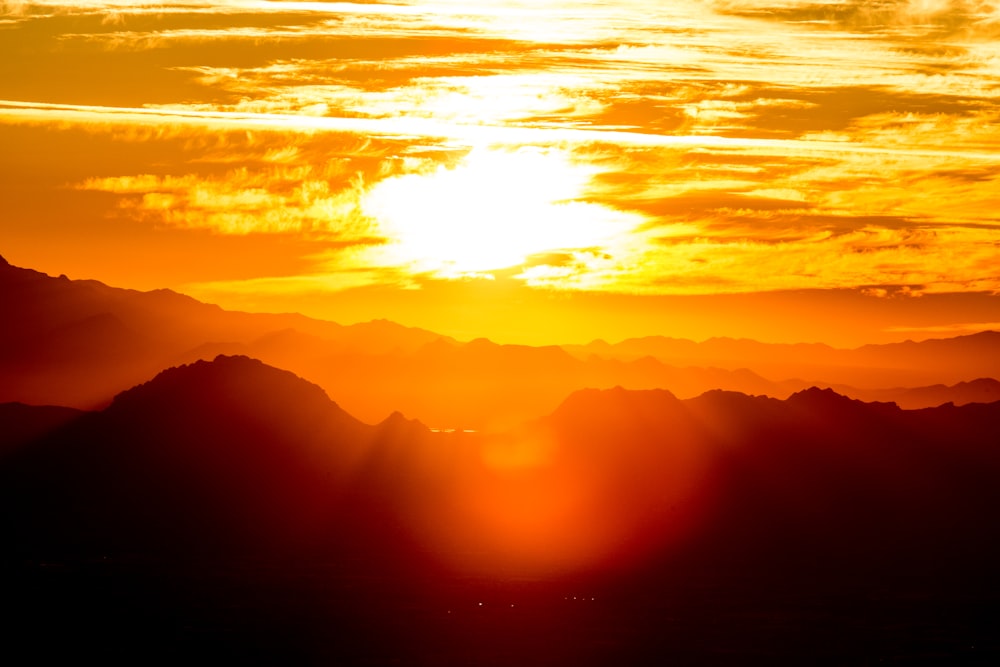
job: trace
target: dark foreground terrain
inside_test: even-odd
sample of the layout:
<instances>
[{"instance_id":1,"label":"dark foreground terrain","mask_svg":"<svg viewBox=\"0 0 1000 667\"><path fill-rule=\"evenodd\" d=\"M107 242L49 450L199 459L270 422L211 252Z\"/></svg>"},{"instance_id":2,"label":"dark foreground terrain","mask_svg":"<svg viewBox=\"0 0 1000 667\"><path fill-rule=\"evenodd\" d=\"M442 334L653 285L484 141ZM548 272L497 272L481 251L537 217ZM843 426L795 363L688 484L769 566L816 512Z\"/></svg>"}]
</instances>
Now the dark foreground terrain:
<instances>
[{"instance_id":1,"label":"dark foreground terrain","mask_svg":"<svg viewBox=\"0 0 1000 667\"><path fill-rule=\"evenodd\" d=\"M0 510L4 664L36 664L491 665L931 665L996 664L1000 656L1000 528L1000 403L904 411L893 405L853 401L830 391L807 390L782 401L721 391L681 402L667 391L588 390L570 396L553 415L508 434L437 434L397 414L374 427L354 420L314 385L246 357L223 357L169 370L120 396L105 411L89 412L8 404L0 407Z\"/></svg>"},{"instance_id":2,"label":"dark foreground terrain","mask_svg":"<svg viewBox=\"0 0 1000 667\"><path fill-rule=\"evenodd\" d=\"M759 665L993 665L1000 656L1000 597L995 589L962 588L925 580L870 582L797 582L795 586L762 586L748 576L731 579L708 574L677 577L678 581L649 587L458 580L400 581L344 574L337 563L279 568L217 565L182 571L147 563L24 564L4 569L5 664L64 664L81 660L113 664L169 664L340 665Z\"/></svg>"}]
</instances>

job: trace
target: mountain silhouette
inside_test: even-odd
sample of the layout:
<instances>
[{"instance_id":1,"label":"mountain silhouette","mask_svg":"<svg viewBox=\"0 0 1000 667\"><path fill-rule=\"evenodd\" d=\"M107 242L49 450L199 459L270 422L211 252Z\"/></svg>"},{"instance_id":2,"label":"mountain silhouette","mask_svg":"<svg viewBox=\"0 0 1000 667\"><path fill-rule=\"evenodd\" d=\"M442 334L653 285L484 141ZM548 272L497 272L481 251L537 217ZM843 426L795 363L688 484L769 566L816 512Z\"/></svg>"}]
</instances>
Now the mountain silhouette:
<instances>
[{"instance_id":1,"label":"mountain silhouette","mask_svg":"<svg viewBox=\"0 0 1000 667\"><path fill-rule=\"evenodd\" d=\"M196 655L316 663L390 663L405 655L460 663L485 650L506 660L538 658L553 664L658 661L669 655L702 656L706 646L811 661L835 630L835 662L912 648L925 612L950 610L935 626L950 656L960 642L990 646L981 618L1000 587L995 571L1000 541L993 519L1000 502L1000 403L903 410L894 404L861 402L818 387L781 399L716 390L685 400L666 390L588 389L572 393L548 416L503 433L437 433L397 412L371 427L342 410L319 386L252 358L222 356L165 370L92 413L9 404L0 408L0 434L33 413L35 422L15 436L18 443L0 462L0 570L22 619L15 635L34 642L44 628L56 628L96 655L108 656L109 646L129 646L133 661L152 645L173 647L162 655L171 662ZM568 606L583 591L600 602L591 607ZM706 634L706 612L721 634ZM136 641L114 643L123 630Z\"/></svg>"},{"instance_id":2,"label":"mountain silhouette","mask_svg":"<svg viewBox=\"0 0 1000 667\"><path fill-rule=\"evenodd\" d=\"M34 451L21 447L10 469L18 471L8 485L27 494L19 503L36 508L37 516L20 517L25 540L65 539L65 549L154 549L172 552L255 551L281 550L317 536L329 518L338 484L370 429L345 413L318 387L282 371L245 357L220 357L213 361L168 369L150 381L118 395L107 409L77 420L75 428L44 439Z\"/></svg>"},{"instance_id":3,"label":"mountain silhouette","mask_svg":"<svg viewBox=\"0 0 1000 667\"><path fill-rule=\"evenodd\" d=\"M0 462L7 455L26 445L38 441L82 416L83 412L79 410L57 406L32 406L19 403L1 403L0 408Z\"/></svg>"},{"instance_id":4,"label":"mountain silhouette","mask_svg":"<svg viewBox=\"0 0 1000 667\"><path fill-rule=\"evenodd\" d=\"M992 572L986 561L1000 549L1000 532L989 528L988 514L1000 505L1000 494L989 480L1000 471L1000 403L953 406L906 411L893 404L860 402L826 389L810 388L784 400L716 390L681 402L667 392L589 391L572 395L552 417L558 429L574 442L598 441L604 452L616 451L643 462L622 479L619 493L638 492L645 483L669 495L669 472L681 465L700 479L679 498L699 513L697 532L681 550L690 563L715 563L719 569L748 568L789 578L796 572L804 576L857 577L861 572L950 571L951 575Z\"/></svg>"},{"instance_id":5,"label":"mountain silhouette","mask_svg":"<svg viewBox=\"0 0 1000 667\"><path fill-rule=\"evenodd\" d=\"M800 533L822 553L841 553L843 544L873 544L880 532L940 555L920 534L953 534L955 526L983 521L996 493L986 479L1000 467L994 443L1000 442L1000 403L904 410L892 403L866 403L815 386L782 400L717 390L683 401L667 390L589 389L571 393L550 416L503 434L437 433L397 412L373 427L359 421L335 404L319 386L249 357L221 357L165 370L149 381L119 394L104 411L83 414L70 410L4 404L5 489L13 534L23 534L23 544L63 539L65 549L137 548L226 552L301 549L330 538L348 497L360 504L351 525L362 534L364 512L373 511L410 541L436 522L459 527L446 540L452 549L482 550L492 543L488 525L475 525L465 495L547 494L547 486L565 486L568 502L561 519L578 525L615 507L616 523L604 555L622 554L631 539L634 557L650 558L668 543L697 545L694 533L727 543L753 525L770 538L707 550L712 553L738 553L753 545L771 558L795 552L785 540ZM959 532L968 552L984 534Z\"/></svg>"}]
</instances>

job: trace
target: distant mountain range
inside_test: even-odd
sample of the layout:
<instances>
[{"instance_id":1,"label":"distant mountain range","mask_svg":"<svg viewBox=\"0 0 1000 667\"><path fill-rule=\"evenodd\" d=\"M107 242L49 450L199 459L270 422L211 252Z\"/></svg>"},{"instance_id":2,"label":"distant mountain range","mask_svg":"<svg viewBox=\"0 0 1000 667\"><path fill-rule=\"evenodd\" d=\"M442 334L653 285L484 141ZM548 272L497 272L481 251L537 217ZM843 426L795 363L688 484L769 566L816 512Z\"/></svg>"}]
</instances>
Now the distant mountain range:
<instances>
[{"instance_id":1,"label":"distant mountain range","mask_svg":"<svg viewBox=\"0 0 1000 667\"><path fill-rule=\"evenodd\" d=\"M224 354L248 355L315 381L360 419L373 424L397 410L440 428L502 430L553 411L569 393L586 387L643 389L664 388L683 398L718 389L783 398L811 386L830 387L842 394L865 400L894 401L907 408L992 401L1000 395L1000 334L986 331L970 336L839 350L821 344L775 345L746 340L712 339L701 343L660 337L627 340L614 345L598 341L585 346L539 347L500 345L484 339L462 342L431 332L382 320L346 326L293 314L256 314L226 311L168 290L141 292L110 287L95 281L77 281L12 266L0 258L0 297L4 305L6 326L0 330L0 401L61 405L88 409L107 405L114 395L167 367Z\"/></svg>"},{"instance_id":2,"label":"distant mountain range","mask_svg":"<svg viewBox=\"0 0 1000 667\"><path fill-rule=\"evenodd\" d=\"M608 359L632 360L650 357L665 363L705 364L724 369L751 368L765 376L779 378L805 377L824 380L824 384L857 385L857 391L899 386L916 387L923 383L953 384L978 378L1000 377L1000 359L996 354L1000 347L1000 332L985 331L980 333L952 338L863 346L853 349L837 349L824 344L768 344L746 339L712 338L700 343L660 336L629 339L613 345L599 340L586 345L564 346L567 351L580 358L595 356Z\"/></svg>"},{"instance_id":3,"label":"distant mountain range","mask_svg":"<svg viewBox=\"0 0 1000 667\"><path fill-rule=\"evenodd\" d=\"M0 256L0 298L3 304L5 324L0 330L0 400L41 404L48 403L88 408L107 404L115 394L214 345L237 346L257 342L264 349L271 343L281 348L280 337L293 332L297 339L287 342L294 347L304 340L321 341L324 354L380 355L395 351L411 352L428 342L445 338L432 332L402 326L383 320L348 326L313 319L297 314L256 314L227 311L166 289L144 292L110 287L94 280L71 280L12 266Z\"/></svg>"},{"instance_id":4,"label":"distant mountain range","mask_svg":"<svg viewBox=\"0 0 1000 667\"><path fill-rule=\"evenodd\" d=\"M457 664L474 656L540 656L553 664L659 663L667 656L694 656L728 646L772 660L831 655L844 662L921 647L924 613L945 613L936 623L934 655L995 655L986 626L999 585L1000 532L994 518L1000 503L1000 402L910 410L850 399L828 389L809 388L782 400L717 390L683 401L667 390L588 389L572 393L549 415L504 433L438 433L395 412L376 426L357 421L315 384L246 356L223 356L164 370L95 412L0 404L0 566L13 644L44 658L102 655L124 663L143 658L167 664L195 656L301 664L391 664L402 654ZM43 642L52 632L71 641Z\"/></svg>"}]
</instances>

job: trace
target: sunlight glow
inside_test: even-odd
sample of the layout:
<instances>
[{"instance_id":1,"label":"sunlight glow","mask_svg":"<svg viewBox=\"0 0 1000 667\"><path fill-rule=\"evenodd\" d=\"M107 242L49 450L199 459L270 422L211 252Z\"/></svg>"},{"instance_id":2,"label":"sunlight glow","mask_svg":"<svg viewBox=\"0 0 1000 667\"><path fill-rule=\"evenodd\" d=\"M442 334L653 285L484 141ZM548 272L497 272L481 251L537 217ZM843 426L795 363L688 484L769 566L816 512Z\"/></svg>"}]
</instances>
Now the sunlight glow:
<instances>
[{"instance_id":1,"label":"sunlight glow","mask_svg":"<svg viewBox=\"0 0 1000 667\"><path fill-rule=\"evenodd\" d=\"M618 211L594 204L574 200L582 196L593 169L571 162L565 154L554 150L528 149L509 151L475 148L459 165L449 168L442 165L425 173L413 173L389 178L373 186L362 202L363 213L377 220L380 229L392 242L380 250L392 259L389 263L411 265L415 271L433 273L443 277L459 277L523 265L533 256L562 251L609 247L637 221Z\"/></svg>"}]
</instances>

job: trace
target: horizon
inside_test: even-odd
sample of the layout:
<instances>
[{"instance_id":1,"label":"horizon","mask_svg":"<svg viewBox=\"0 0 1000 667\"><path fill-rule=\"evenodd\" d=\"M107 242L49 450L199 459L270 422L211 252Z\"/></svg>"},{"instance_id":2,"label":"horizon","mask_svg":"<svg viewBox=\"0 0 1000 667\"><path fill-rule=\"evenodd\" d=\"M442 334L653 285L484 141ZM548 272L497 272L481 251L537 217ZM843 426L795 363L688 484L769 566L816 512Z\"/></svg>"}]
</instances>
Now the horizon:
<instances>
[{"instance_id":1,"label":"horizon","mask_svg":"<svg viewBox=\"0 0 1000 667\"><path fill-rule=\"evenodd\" d=\"M6 380L0 384L0 400L91 409L103 406L117 393L148 380L164 369L220 355L249 356L318 384L356 417L373 424L396 411L443 429L502 430L549 413L578 388L622 386L631 389L666 389L683 399L717 389L782 399L811 386L834 389L838 394L869 402L894 402L907 409L996 401L1000 335L990 329L968 334L889 343L839 347L821 343L774 343L753 338L716 336L701 340L658 334L576 343L562 339L550 345L530 345L478 336L441 338L448 333L381 318L355 324L308 318L297 313L257 314L231 310L167 290L146 292L110 286L95 280L76 280L11 265L4 257L2 286L12 316L2 338L9 353L1 360Z\"/></svg>"},{"instance_id":2,"label":"horizon","mask_svg":"<svg viewBox=\"0 0 1000 667\"><path fill-rule=\"evenodd\" d=\"M886 331L883 336L861 337L856 333L838 338L840 344L819 339L805 340L792 336L770 338L765 336L710 334L701 337L677 335L656 330L645 330L639 327L628 333L623 332L616 336L584 336L575 339L557 338L539 338L533 330L526 337L515 333L513 337L483 335L476 331L472 332L452 329L442 330L427 323L402 321L383 316L374 316L367 319L339 320L308 312L284 310L253 310L216 303L170 287L155 287L143 289L109 283L96 277L69 276L62 272L50 272L11 262L7 256L0 254L1 258L13 267L37 272L52 278L63 277L76 282L95 281L114 289L134 290L143 293L167 290L205 304L218 306L227 312L272 315L302 315L311 319L347 326L383 321L409 328L421 329L465 343L482 338L501 345L521 345L533 347L556 346L583 346L601 342L614 345L632 340L658 337L689 341L700 344L716 340L751 341L771 345L826 345L835 349L850 350L867 345L878 345L946 339L1000 331L1000 322L982 322L981 328L974 325L916 327L912 330ZM919 331L925 332L923 336L912 335ZM717 295L724 299L733 295Z\"/></svg>"},{"instance_id":3,"label":"horizon","mask_svg":"<svg viewBox=\"0 0 1000 667\"><path fill-rule=\"evenodd\" d=\"M16 266L143 291L166 288L233 311L291 313L346 324L383 319L465 340L483 337L504 344L558 345L659 335L698 341L721 337L776 343L822 343L840 348L971 334L1000 327L999 115L994 87L1000 53L1000 9L993 3L895 1L878 5L691 0L665 6L645 0L463 3L443 0L348 3L230 1L145 3L44 1L0 5L5 39L0 42L0 139L9 148L0 159L0 251Z\"/></svg>"}]
</instances>

